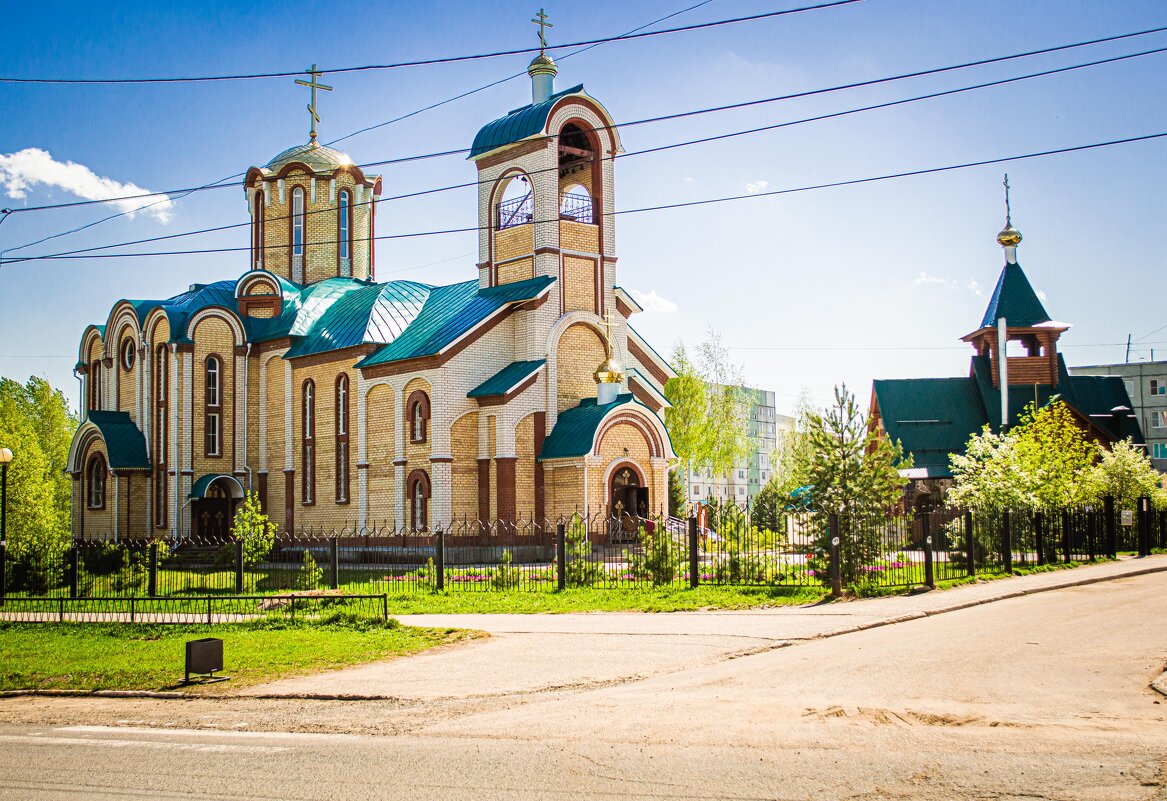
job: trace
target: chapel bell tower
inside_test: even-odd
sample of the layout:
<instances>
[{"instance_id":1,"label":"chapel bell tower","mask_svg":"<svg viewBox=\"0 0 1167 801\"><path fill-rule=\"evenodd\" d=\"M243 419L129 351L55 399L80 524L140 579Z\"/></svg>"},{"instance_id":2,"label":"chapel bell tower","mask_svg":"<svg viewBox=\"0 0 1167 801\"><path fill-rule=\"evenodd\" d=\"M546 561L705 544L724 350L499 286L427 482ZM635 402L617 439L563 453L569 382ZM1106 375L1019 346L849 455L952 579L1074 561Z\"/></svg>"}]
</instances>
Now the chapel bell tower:
<instances>
[{"instance_id":1,"label":"chapel bell tower","mask_svg":"<svg viewBox=\"0 0 1167 801\"><path fill-rule=\"evenodd\" d=\"M332 277L375 278L375 225L376 203L381 191L381 176L367 176L347 155L318 142L317 90L333 90L318 81L322 74L315 65L306 72L310 79L295 82L311 89L309 142L286 149L262 167L252 167L247 174L244 185L251 221L251 269L270 271L302 286Z\"/></svg>"}]
</instances>

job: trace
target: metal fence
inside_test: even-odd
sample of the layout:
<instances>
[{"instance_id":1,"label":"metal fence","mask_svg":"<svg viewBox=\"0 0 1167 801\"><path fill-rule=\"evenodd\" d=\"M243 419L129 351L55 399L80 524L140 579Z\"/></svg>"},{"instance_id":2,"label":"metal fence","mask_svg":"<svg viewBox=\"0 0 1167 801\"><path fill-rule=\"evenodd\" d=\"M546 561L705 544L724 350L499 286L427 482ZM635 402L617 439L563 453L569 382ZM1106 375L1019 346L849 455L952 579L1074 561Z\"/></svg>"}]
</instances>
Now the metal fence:
<instances>
[{"instance_id":1,"label":"metal fence","mask_svg":"<svg viewBox=\"0 0 1167 801\"><path fill-rule=\"evenodd\" d=\"M866 591L893 590L1060 562L1080 562L1167 547L1167 517L1143 499L1135 510L1121 510L1109 501L1094 508L1047 510L964 510L941 508L912 512L790 512L762 521L735 506L703 510L700 518L576 516L563 520L463 521L436 531L413 531L390 526L283 534L261 552L236 540L84 540L60 550L19 554L3 550L0 599L149 599L266 598L309 593L380 597L426 592L550 592L573 588L620 588L750 586Z\"/></svg>"}]
</instances>

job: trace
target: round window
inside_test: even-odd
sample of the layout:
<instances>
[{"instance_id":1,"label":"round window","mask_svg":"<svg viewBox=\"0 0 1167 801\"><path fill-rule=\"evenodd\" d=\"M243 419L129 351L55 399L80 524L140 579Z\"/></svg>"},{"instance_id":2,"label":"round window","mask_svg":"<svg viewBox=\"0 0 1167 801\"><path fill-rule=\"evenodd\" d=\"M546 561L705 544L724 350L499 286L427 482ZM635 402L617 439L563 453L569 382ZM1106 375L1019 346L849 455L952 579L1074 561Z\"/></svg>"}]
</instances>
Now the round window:
<instances>
[{"instance_id":1,"label":"round window","mask_svg":"<svg viewBox=\"0 0 1167 801\"><path fill-rule=\"evenodd\" d=\"M123 341L121 349L121 357L122 365L125 370L131 370L134 364L135 356L135 349L133 341L130 338Z\"/></svg>"}]
</instances>

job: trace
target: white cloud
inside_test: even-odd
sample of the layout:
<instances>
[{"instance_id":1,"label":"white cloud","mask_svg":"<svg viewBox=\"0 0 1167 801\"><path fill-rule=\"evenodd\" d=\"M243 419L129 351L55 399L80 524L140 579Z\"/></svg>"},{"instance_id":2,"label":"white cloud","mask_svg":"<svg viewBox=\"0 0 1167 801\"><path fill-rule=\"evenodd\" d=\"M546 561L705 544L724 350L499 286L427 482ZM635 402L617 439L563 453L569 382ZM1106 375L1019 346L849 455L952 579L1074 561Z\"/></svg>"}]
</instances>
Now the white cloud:
<instances>
[{"instance_id":1,"label":"white cloud","mask_svg":"<svg viewBox=\"0 0 1167 801\"><path fill-rule=\"evenodd\" d=\"M637 302L643 307L646 312L655 313L671 313L677 310L677 304L660 295L655 289L645 292L634 289L629 289L629 292Z\"/></svg>"},{"instance_id":2,"label":"white cloud","mask_svg":"<svg viewBox=\"0 0 1167 801\"><path fill-rule=\"evenodd\" d=\"M745 186L747 193L753 194L765 190L768 186L768 181L764 180L759 180L757 181L747 182Z\"/></svg>"},{"instance_id":3,"label":"white cloud","mask_svg":"<svg viewBox=\"0 0 1167 801\"><path fill-rule=\"evenodd\" d=\"M1040 300L1044 303L1047 299L1046 293L1041 289L1036 290L1036 294Z\"/></svg>"},{"instance_id":4,"label":"white cloud","mask_svg":"<svg viewBox=\"0 0 1167 801\"><path fill-rule=\"evenodd\" d=\"M146 194L150 191L131 183L125 183L97 175L87 166L70 161L56 161L48 151L38 148L27 148L8 154L0 154L0 182L9 198L24 199L30 190L40 185L62 189L85 200L102 200L117 197ZM154 217L164 224L172 218L173 202L163 195L148 195L130 200L116 201L111 204L123 212L133 213L141 211Z\"/></svg>"},{"instance_id":5,"label":"white cloud","mask_svg":"<svg viewBox=\"0 0 1167 801\"><path fill-rule=\"evenodd\" d=\"M933 284L945 284L950 283L953 279L930 275L925 272L920 272L918 277L912 282L916 285Z\"/></svg>"},{"instance_id":6,"label":"white cloud","mask_svg":"<svg viewBox=\"0 0 1167 801\"><path fill-rule=\"evenodd\" d=\"M974 281L968 281L967 288L974 294L978 297L983 297L983 295L978 282L974 280Z\"/></svg>"}]
</instances>

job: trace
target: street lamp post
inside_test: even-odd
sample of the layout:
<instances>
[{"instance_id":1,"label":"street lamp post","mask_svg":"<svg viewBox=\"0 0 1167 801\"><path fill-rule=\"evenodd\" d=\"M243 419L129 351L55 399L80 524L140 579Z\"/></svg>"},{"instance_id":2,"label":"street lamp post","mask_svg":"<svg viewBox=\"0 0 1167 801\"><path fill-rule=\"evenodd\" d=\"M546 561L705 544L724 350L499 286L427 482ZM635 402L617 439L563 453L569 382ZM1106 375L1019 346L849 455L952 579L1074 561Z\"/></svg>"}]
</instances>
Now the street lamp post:
<instances>
[{"instance_id":1,"label":"street lamp post","mask_svg":"<svg viewBox=\"0 0 1167 801\"><path fill-rule=\"evenodd\" d=\"M6 590L6 518L7 496L7 478L8 466L13 458L13 452L7 448L0 448L0 600L4 597Z\"/></svg>"}]
</instances>

